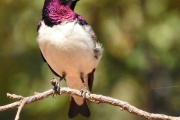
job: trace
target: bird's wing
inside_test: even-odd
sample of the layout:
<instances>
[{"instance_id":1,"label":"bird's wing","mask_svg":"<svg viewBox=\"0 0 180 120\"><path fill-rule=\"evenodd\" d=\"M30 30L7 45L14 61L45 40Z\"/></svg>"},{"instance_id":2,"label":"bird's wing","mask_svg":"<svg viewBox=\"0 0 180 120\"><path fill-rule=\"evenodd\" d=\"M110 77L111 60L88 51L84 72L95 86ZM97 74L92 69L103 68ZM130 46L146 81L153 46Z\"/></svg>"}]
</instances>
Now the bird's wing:
<instances>
[{"instance_id":1,"label":"bird's wing","mask_svg":"<svg viewBox=\"0 0 180 120\"><path fill-rule=\"evenodd\" d=\"M94 68L92 72L88 74L88 86L90 91L92 91L92 89L94 78L94 74L95 70Z\"/></svg>"}]
</instances>

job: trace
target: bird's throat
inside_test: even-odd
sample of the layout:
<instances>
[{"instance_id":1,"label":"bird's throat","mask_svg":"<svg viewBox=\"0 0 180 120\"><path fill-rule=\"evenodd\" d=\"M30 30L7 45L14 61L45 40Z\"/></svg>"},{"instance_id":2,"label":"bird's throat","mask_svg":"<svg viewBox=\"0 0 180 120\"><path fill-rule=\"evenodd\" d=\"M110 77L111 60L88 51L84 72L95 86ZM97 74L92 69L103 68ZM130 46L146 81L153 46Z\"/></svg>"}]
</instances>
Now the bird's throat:
<instances>
[{"instance_id":1,"label":"bird's throat","mask_svg":"<svg viewBox=\"0 0 180 120\"><path fill-rule=\"evenodd\" d=\"M51 26L58 24L65 21L73 21L76 17L76 13L74 13L74 11L70 9L69 5L65 5L63 4L58 0L46 0L44 4L42 17L43 17L44 20L46 25Z\"/></svg>"}]
</instances>

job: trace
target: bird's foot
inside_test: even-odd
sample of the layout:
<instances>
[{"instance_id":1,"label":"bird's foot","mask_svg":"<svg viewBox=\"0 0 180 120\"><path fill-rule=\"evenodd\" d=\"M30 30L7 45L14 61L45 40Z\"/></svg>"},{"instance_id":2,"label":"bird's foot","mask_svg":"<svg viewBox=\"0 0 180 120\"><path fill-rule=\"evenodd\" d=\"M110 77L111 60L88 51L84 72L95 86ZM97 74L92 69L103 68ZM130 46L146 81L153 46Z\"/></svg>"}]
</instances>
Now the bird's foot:
<instances>
[{"instance_id":1,"label":"bird's foot","mask_svg":"<svg viewBox=\"0 0 180 120\"><path fill-rule=\"evenodd\" d=\"M60 85L59 81L58 81L54 78L51 79L51 84L55 87L53 88L54 92L53 97L56 95L60 95Z\"/></svg>"},{"instance_id":2,"label":"bird's foot","mask_svg":"<svg viewBox=\"0 0 180 120\"><path fill-rule=\"evenodd\" d=\"M90 93L85 84L84 77L84 73L81 73L80 76L81 80L83 84L84 88L80 90L81 92L81 96L83 96L83 98L86 98L86 94L90 95Z\"/></svg>"},{"instance_id":3,"label":"bird's foot","mask_svg":"<svg viewBox=\"0 0 180 120\"><path fill-rule=\"evenodd\" d=\"M88 89L86 88L88 87L85 87L79 91L81 91L81 96L84 98L86 98L87 93L89 96L90 94L90 93Z\"/></svg>"}]
</instances>

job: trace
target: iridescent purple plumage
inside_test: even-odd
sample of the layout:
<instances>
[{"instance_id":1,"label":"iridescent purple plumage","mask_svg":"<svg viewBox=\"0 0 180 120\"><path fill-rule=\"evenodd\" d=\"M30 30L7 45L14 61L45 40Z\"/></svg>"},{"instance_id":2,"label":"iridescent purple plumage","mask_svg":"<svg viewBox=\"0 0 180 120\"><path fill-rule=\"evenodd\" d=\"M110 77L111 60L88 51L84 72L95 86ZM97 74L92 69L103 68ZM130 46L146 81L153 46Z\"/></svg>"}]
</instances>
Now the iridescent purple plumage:
<instances>
[{"instance_id":1,"label":"iridescent purple plumage","mask_svg":"<svg viewBox=\"0 0 180 120\"><path fill-rule=\"evenodd\" d=\"M84 18L81 18L83 17L77 14L73 11L75 6L74 7L75 2L72 6L72 4L66 4L62 2L59 0L45 0L44 6L43 9L43 15L42 13L43 18L42 18L44 21L46 25L51 26L56 25L65 21L71 22L75 20L76 19L78 20L79 24L83 25L87 25L87 23Z\"/></svg>"},{"instance_id":2,"label":"iridescent purple plumage","mask_svg":"<svg viewBox=\"0 0 180 120\"><path fill-rule=\"evenodd\" d=\"M88 24L85 19L81 16L77 14L77 19L80 25L88 25Z\"/></svg>"}]
</instances>

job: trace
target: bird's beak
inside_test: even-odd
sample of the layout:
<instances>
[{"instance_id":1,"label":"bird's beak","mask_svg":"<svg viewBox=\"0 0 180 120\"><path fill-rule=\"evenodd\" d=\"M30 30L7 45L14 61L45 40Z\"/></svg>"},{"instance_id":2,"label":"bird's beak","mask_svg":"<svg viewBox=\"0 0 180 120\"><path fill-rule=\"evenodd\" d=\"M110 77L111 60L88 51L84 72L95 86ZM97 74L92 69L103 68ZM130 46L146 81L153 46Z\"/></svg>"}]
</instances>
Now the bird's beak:
<instances>
[{"instance_id":1,"label":"bird's beak","mask_svg":"<svg viewBox=\"0 0 180 120\"><path fill-rule=\"evenodd\" d=\"M70 9L74 11L74 9L76 5L76 3L80 0L71 0L71 2L69 2L69 6L70 5L69 7L72 8Z\"/></svg>"}]
</instances>

